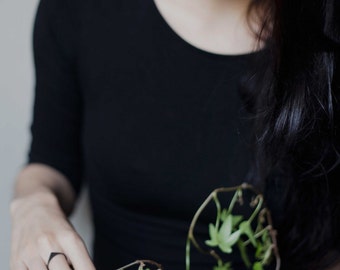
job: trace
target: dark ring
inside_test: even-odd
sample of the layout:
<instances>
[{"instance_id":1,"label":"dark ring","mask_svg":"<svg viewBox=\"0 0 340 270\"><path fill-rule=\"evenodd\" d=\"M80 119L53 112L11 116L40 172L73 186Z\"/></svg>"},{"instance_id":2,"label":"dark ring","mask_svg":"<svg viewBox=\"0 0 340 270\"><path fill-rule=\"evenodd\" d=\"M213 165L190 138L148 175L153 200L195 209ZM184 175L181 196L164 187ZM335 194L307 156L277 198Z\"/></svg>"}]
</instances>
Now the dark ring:
<instances>
[{"instance_id":1,"label":"dark ring","mask_svg":"<svg viewBox=\"0 0 340 270\"><path fill-rule=\"evenodd\" d=\"M67 257L64 253L60 252L51 252L49 256L49 258L47 264L47 269L49 270L49 265L51 261L55 256L62 255L65 257L66 261L69 259Z\"/></svg>"}]
</instances>

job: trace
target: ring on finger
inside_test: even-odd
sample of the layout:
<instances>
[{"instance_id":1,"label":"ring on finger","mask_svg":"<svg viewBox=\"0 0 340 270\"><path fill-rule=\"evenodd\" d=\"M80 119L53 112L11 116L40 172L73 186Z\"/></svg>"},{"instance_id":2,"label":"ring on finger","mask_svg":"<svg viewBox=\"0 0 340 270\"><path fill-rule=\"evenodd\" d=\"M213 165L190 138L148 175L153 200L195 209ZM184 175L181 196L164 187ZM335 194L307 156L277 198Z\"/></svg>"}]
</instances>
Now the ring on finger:
<instances>
[{"instance_id":1,"label":"ring on finger","mask_svg":"<svg viewBox=\"0 0 340 270\"><path fill-rule=\"evenodd\" d=\"M53 258L54 258L59 255L60 255L64 256L66 261L68 262L68 258L67 258L66 254L65 254L62 252L51 252L48 259L47 263L46 267L47 265L47 270L49 270L49 266ZM71 267L70 265L71 269L73 269L72 265Z\"/></svg>"}]
</instances>

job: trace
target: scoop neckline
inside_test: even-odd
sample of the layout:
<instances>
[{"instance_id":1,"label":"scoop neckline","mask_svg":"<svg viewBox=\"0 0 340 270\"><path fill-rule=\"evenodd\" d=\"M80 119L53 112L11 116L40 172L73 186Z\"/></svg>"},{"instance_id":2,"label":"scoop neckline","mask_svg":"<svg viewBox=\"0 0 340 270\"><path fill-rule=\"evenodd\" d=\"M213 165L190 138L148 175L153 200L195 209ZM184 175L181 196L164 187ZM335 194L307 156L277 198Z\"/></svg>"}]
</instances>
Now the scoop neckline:
<instances>
[{"instance_id":1,"label":"scoop neckline","mask_svg":"<svg viewBox=\"0 0 340 270\"><path fill-rule=\"evenodd\" d=\"M151 5L154 13L158 18L162 27L164 27L167 32L187 49L197 54L198 54L202 55L211 59L224 61L227 60L237 59L242 59L251 58L257 55L266 50L266 48L261 48L261 49L243 53L235 54L222 54L209 51L200 48L192 44L186 40L173 29L166 20L163 16L158 8L158 7L154 0L149 0L151 1Z\"/></svg>"}]
</instances>

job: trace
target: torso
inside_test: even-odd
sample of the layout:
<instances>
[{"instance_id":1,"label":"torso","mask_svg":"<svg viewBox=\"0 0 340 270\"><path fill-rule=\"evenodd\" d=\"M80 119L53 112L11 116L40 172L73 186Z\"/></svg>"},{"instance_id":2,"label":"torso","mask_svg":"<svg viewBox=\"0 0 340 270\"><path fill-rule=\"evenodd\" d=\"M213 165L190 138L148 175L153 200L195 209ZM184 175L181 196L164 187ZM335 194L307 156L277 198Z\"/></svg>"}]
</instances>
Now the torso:
<instances>
[{"instance_id":1,"label":"torso","mask_svg":"<svg viewBox=\"0 0 340 270\"><path fill-rule=\"evenodd\" d=\"M82 111L82 145L84 176L88 182L95 226L95 260L101 270L116 268L139 258L151 258L162 263L166 269L184 269L185 240L192 216L209 193L217 187L238 185L245 181L249 166L249 122L239 92L241 78L248 72L258 53L225 54L229 50L219 50L223 45L213 46L215 42L202 43L197 39L191 39L181 30L163 17L152 0L89 0L79 1L78 14L81 26L72 34L77 35L77 77L81 93ZM211 269L211 258L196 254L192 259L193 269ZM210 212L202 223L206 230L210 221ZM239 256L234 255L235 269L237 264L243 265Z\"/></svg>"},{"instance_id":2,"label":"torso","mask_svg":"<svg viewBox=\"0 0 340 270\"><path fill-rule=\"evenodd\" d=\"M238 91L241 77L249 71L249 65L257 54L219 54L215 52L219 47L210 47L210 51L203 49L203 44L194 45L185 40L184 33L180 36L162 17L152 0L117 1L101 0L106 8L99 6L82 17L91 19L86 22L79 52L81 85L84 103L84 118L83 139L86 176L89 184L96 228L96 261L112 267L119 266L137 258L150 257L161 262L168 269L184 269L185 238L192 216L208 194L217 187L237 185L245 181L249 163L248 123L243 117L247 116ZM192 259L194 269L206 269L212 259L203 256L199 256ZM126 6L116 8L119 2ZM104 255L105 250L110 250L110 254Z\"/></svg>"}]
</instances>

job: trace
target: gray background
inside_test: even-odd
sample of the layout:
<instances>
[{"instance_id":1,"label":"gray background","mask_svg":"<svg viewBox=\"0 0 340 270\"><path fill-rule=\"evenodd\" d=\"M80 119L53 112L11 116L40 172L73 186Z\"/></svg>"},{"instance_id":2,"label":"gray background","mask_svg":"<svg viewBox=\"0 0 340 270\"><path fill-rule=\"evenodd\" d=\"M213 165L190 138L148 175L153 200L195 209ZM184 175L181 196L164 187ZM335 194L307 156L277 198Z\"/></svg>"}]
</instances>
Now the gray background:
<instances>
[{"instance_id":1,"label":"gray background","mask_svg":"<svg viewBox=\"0 0 340 270\"><path fill-rule=\"evenodd\" d=\"M32 26L38 2L38 0L0 0L0 269L3 270L9 269L10 239L10 219L8 210L10 201L12 194L12 187L16 176L25 161L28 145L30 140L29 127L31 119L31 113L34 90L34 74L31 44ZM86 191L83 194L76 211L72 219L73 223L89 247L91 241L91 225L89 221L89 212L87 202Z\"/></svg>"}]
</instances>

